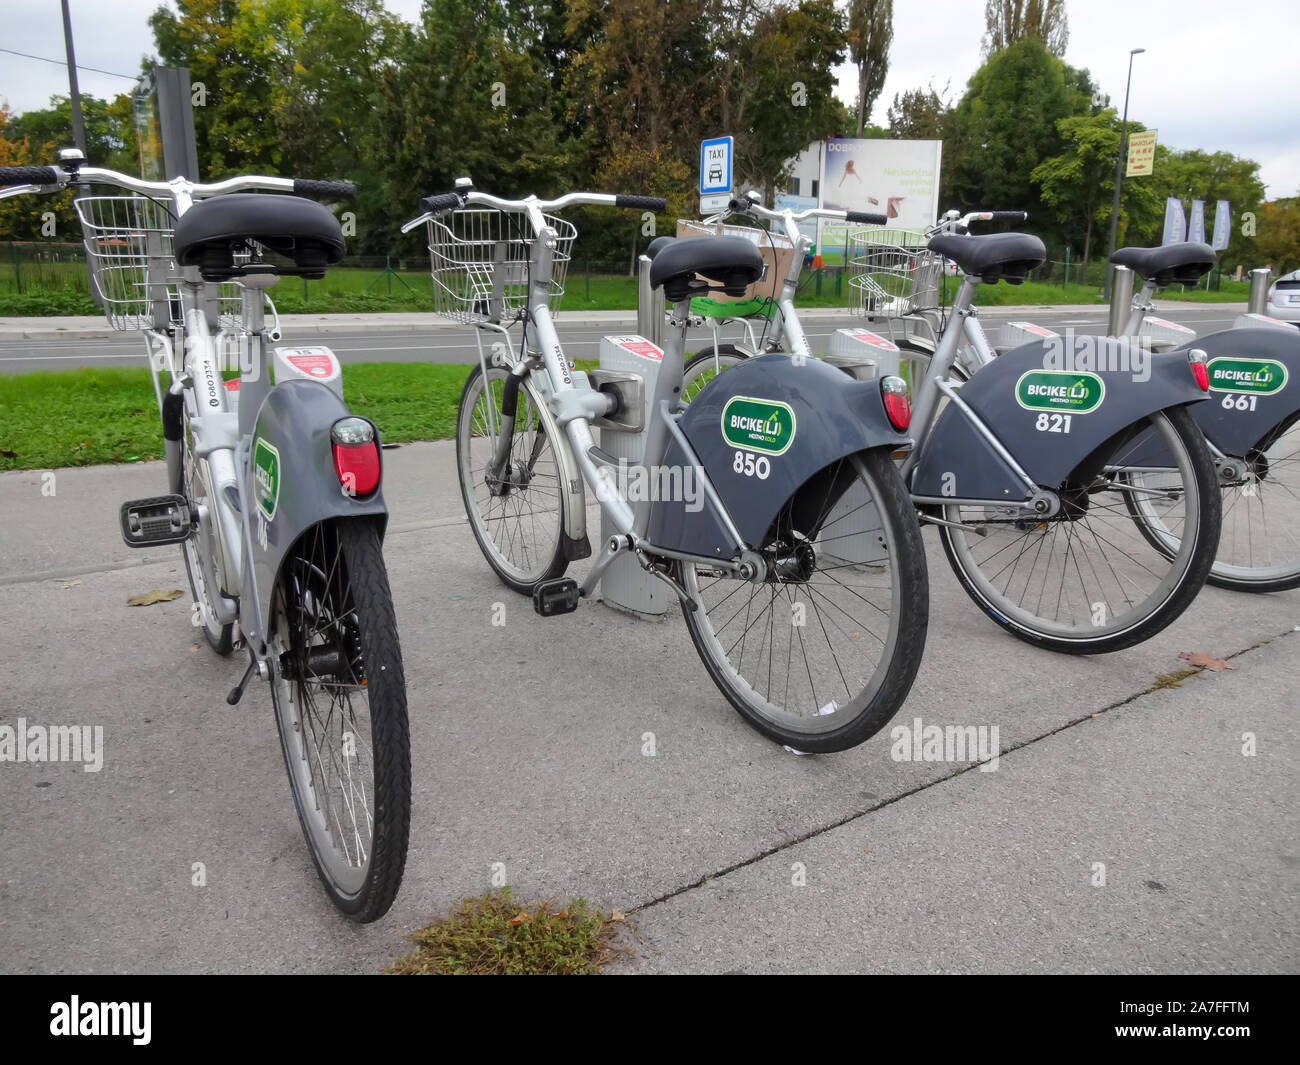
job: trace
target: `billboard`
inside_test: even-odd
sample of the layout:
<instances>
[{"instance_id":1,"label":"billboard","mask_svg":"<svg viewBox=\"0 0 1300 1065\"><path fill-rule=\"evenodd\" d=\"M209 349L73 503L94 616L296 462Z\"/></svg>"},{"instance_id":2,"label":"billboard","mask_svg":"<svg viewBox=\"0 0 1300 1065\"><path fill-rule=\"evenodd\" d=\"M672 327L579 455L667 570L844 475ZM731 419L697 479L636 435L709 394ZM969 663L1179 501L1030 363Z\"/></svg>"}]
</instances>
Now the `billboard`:
<instances>
[{"instance_id":1,"label":"billboard","mask_svg":"<svg viewBox=\"0 0 1300 1065\"><path fill-rule=\"evenodd\" d=\"M938 212L938 192L942 141L833 138L826 142L820 191L823 208L878 213L888 216L888 226L918 230L934 223ZM844 245L844 226L823 222L822 238L823 250L832 254Z\"/></svg>"}]
</instances>

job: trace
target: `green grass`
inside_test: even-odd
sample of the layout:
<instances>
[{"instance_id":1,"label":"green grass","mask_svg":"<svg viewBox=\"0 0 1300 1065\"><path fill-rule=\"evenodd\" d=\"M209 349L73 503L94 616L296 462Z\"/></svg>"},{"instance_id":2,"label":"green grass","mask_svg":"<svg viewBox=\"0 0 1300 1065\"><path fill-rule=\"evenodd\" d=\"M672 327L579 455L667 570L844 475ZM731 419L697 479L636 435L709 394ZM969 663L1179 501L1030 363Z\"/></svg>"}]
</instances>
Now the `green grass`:
<instances>
[{"instance_id":1,"label":"green grass","mask_svg":"<svg viewBox=\"0 0 1300 1065\"><path fill-rule=\"evenodd\" d=\"M151 460L163 458L161 427L148 370L111 368L37 372L4 376L0 392L0 469L42 469ZM456 408L469 367L415 363L355 363L342 367L344 394L351 410L375 421L385 442L443 439L453 437Z\"/></svg>"},{"instance_id":2,"label":"green grass","mask_svg":"<svg viewBox=\"0 0 1300 1065\"><path fill-rule=\"evenodd\" d=\"M384 970L388 975L592 975L622 952L613 945L621 913L608 917L589 909L585 900L578 899L559 907L552 901L526 905L514 900L508 887L498 893L463 901L455 911L411 935L417 949Z\"/></svg>"}]
</instances>

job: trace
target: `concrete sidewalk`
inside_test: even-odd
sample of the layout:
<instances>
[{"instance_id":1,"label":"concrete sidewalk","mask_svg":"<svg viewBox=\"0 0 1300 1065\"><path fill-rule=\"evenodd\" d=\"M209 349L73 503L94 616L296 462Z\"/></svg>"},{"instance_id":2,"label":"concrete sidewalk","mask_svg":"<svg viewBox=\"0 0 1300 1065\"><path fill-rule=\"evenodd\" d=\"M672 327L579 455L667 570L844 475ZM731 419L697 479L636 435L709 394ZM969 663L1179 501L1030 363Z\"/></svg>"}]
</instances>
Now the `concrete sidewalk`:
<instances>
[{"instance_id":1,"label":"concrete sidewalk","mask_svg":"<svg viewBox=\"0 0 1300 1065\"><path fill-rule=\"evenodd\" d=\"M361 331L375 335L421 333L437 329L455 329L464 327L438 317L430 311L409 313L287 314L280 317L283 332L288 336L344 334ZM101 316L53 316L32 318L0 317L0 339L103 339L117 334ZM626 325L636 323L636 310L561 312L557 320L566 325ZM1035 311L1049 310L1067 314L1092 312L1103 313L1108 309L1104 303L1078 305L1028 305L979 307L981 316L1004 317ZM843 308L799 308L800 317L809 321L842 317L848 312ZM1183 303L1178 305L1196 309L1213 308L1233 313L1245 313L1246 303Z\"/></svg>"},{"instance_id":2,"label":"concrete sidewalk","mask_svg":"<svg viewBox=\"0 0 1300 1065\"><path fill-rule=\"evenodd\" d=\"M386 452L386 492L393 516L385 551L394 590L410 699L414 805L406 879L390 916L362 929L339 918L320 891L294 816L266 691L256 684L236 708L223 701L243 665L196 646L187 598L138 609L124 605L134 592L186 587L179 550L129 552L115 527L120 500L156 493L165 479L160 464L59 470L52 498L37 471L0 474L0 603L7 629L0 721L104 726L104 770L90 774L71 764L0 764L0 969L25 972L374 972L410 947L404 936L463 897L487 892L500 866L519 897L577 897L629 913L635 957L614 971L1003 970L1060 971L1294 971L1299 965L1300 859L1296 689L1300 682L1300 591L1252 598L1207 588L1183 618L1147 644L1100 659L1059 656L1019 643L982 618L959 588L929 531L932 618L926 660L895 725L998 726L1002 756L997 771L956 773L962 764L894 761L889 729L841 756L794 757L750 730L709 683L678 616L641 623L593 602L567 617L543 620L491 576L464 521L449 442ZM1151 692L1157 677L1183 668L1180 650L1233 656L1234 672L1192 677L1174 690ZM1106 887L1094 887L1095 862L1106 863ZM505 604L506 625L493 626L493 604ZM194 863L202 861L207 886L193 886ZM1242 754L1245 732L1255 734L1256 754Z\"/></svg>"}]
</instances>

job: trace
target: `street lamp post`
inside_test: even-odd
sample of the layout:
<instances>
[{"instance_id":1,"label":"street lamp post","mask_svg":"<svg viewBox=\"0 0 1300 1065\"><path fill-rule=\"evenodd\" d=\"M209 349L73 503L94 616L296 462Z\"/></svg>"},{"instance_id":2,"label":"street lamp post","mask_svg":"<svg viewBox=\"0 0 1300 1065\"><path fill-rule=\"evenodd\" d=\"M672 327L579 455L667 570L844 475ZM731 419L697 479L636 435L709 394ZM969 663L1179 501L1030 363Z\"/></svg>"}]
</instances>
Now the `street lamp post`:
<instances>
[{"instance_id":1,"label":"street lamp post","mask_svg":"<svg viewBox=\"0 0 1300 1065\"><path fill-rule=\"evenodd\" d=\"M1126 143L1127 117L1133 60L1133 56L1145 52L1144 48L1130 49L1129 63L1119 149L1117 156L1116 175L1108 247L1108 259L1116 250L1118 218L1120 207L1122 184L1126 158ZM1109 299L1111 288L1111 276L1108 262L1105 274L1104 298Z\"/></svg>"}]
</instances>

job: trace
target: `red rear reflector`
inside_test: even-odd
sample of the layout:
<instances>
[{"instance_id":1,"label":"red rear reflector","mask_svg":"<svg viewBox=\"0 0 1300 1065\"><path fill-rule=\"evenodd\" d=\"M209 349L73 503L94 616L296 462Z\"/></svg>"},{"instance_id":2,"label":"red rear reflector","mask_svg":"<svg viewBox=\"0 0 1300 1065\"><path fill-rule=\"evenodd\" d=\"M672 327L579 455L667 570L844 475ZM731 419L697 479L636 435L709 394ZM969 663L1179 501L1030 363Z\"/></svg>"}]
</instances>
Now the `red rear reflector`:
<instances>
[{"instance_id":1,"label":"red rear reflector","mask_svg":"<svg viewBox=\"0 0 1300 1065\"><path fill-rule=\"evenodd\" d=\"M352 496L364 496L374 491L380 481L380 465L379 450L376 442L370 441L362 444L352 445L333 443L332 447L335 469L345 493Z\"/></svg>"},{"instance_id":2,"label":"red rear reflector","mask_svg":"<svg viewBox=\"0 0 1300 1065\"><path fill-rule=\"evenodd\" d=\"M887 418L892 426L899 432L905 431L910 425L911 412L906 383L900 378L893 376L885 376L881 382L881 393Z\"/></svg>"},{"instance_id":3,"label":"red rear reflector","mask_svg":"<svg viewBox=\"0 0 1300 1065\"><path fill-rule=\"evenodd\" d=\"M1207 367L1204 363L1198 362L1193 362L1190 365L1197 384L1202 391L1209 391L1209 380Z\"/></svg>"}]
</instances>

